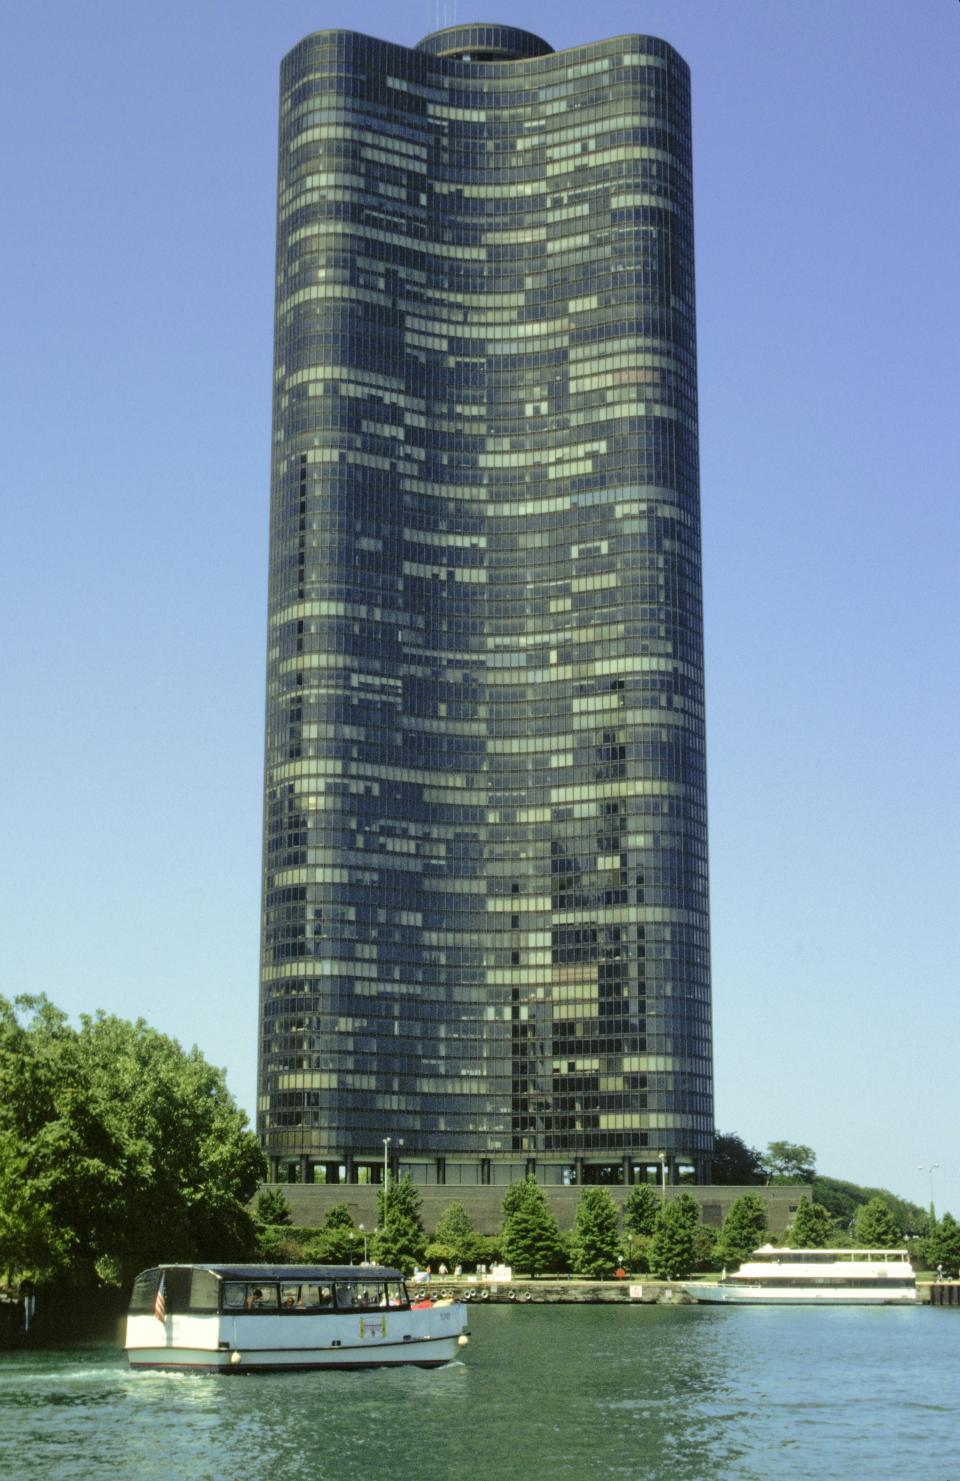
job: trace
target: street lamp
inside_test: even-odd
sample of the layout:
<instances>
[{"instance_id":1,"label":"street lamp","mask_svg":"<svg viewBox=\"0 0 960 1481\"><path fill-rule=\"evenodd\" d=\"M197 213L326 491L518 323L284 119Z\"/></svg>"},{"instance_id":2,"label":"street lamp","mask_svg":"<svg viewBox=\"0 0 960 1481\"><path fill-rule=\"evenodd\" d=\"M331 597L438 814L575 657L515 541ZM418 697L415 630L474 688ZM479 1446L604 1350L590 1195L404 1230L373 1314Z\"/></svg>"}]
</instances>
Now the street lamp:
<instances>
[{"instance_id":1,"label":"street lamp","mask_svg":"<svg viewBox=\"0 0 960 1481\"><path fill-rule=\"evenodd\" d=\"M939 1169L939 1164L917 1166L920 1172L928 1171L930 1180L930 1214L931 1222L935 1223L934 1186L934 1180L933 1175L935 1171Z\"/></svg>"},{"instance_id":2,"label":"street lamp","mask_svg":"<svg viewBox=\"0 0 960 1481\"><path fill-rule=\"evenodd\" d=\"M661 1164L662 1172L661 1203L665 1205L666 1196L667 1174L667 1161L665 1152L660 1152L658 1157Z\"/></svg>"},{"instance_id":3,"label":"street lamp","mask_svg":"<svg viewBox=\"0 0 960 1481\"><path fill-rule=\"evenodd\" d=\"M367 1235L365 1231L364 1224L360 1223L358 1227L363 1238L364 1252L363 1261L364 1265L368 1265L368 1252Z\"/></svg>"},{"instance_id":4,"label":"street lamp","mask_svg":"<svg viewBox=\"0 0 960 1481\"><path fill-rule=\"evenodd\" d=\"M384 1188L384 1208L386 1208L386 1200L388 1192L389 1182L389 1146L391 1142L391 1137L387 1136L383 1138L384 1154L384 1174L383 1178Z\"/></svg>"}]
</instances>

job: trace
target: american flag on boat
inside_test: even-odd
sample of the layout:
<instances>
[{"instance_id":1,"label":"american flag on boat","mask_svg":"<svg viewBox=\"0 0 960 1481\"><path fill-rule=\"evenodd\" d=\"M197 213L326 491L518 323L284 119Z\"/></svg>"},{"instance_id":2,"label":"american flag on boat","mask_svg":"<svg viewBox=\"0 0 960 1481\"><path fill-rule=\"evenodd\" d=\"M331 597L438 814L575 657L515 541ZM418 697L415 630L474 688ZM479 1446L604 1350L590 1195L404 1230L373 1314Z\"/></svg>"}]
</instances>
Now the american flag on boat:
<instances>
[{"instance_id":1,"label":"american flag on boat","mask_svg":"<svg viewBox=\"0 0 960 1481\"><path fill-rule=\"evenodd\" d=\"M157 1290L154 1305L154 1314L158 1321L164 1323L167 1316L165 1294L165 1274L162 1274Z\"/></svg>"}]
</instances>

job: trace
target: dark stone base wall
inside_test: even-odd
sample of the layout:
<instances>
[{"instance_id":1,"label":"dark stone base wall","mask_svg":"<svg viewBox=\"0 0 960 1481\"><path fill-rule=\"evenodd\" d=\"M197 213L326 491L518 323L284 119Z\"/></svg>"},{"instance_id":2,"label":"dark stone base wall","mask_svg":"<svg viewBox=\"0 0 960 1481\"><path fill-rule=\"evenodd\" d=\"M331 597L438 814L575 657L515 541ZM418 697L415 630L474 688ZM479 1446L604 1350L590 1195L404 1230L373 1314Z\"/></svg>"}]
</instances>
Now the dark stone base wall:
<instances>
[{"instance_id":1,"label":"dark stone base wall","mask_svg":"<svg viewBox=\"0 0 960 1481\"><path fill-rule=\"evenodd\" d=\"M355 1222L372 1231L377 1222L377 1187L352 1184L314 1185L265 1183L262 1187L281 1191L286 1198L296 1225L319 1227L328 1209L335 1204L345 1205ZM666 1188L668 1199L685 1191L701 1205L703 1222L718 1229L731 1203L747 1192L758 1195L765 1202L770 1232L782 1235L802 1198L809 1197L808 1185L776 1185L755 1187L694 1185ZM496 1234L502 1226L502 1203L507 1187L433 1186L417 1187L422 1199L423 1222L430 1234L449 1203L461 1201L478 1233ZM581 1188L548 1186L543 1189L549 1206L562 1229L573 1228ZM621 1209L630 1190L616 1185L607 1190Z\"/></svg>"}]
</instances>

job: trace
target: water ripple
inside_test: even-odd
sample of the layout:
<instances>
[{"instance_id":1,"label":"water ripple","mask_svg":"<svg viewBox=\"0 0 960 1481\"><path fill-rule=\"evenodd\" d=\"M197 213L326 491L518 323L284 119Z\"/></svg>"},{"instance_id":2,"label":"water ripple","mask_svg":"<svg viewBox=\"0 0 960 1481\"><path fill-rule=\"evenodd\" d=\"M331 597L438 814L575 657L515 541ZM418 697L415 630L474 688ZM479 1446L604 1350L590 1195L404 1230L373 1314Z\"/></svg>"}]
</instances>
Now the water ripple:
<instances>
[{"instance_id":1,"label":"water ripple","mask_svg":"<svg viewBox=\"0 0 960 1481\"><path fill-rule=\"evenodd\" d=\"M131 1373L109 1348L9 1355L0 1358L0 1473L34 1481L155 1481L461 1481L770 1481L833 1477L938 1481L960 1475L960 1442L953 1416L960 1385L960 1319L950 1312L530 1307L487 1307L470 1314L474 1337L465 1359L442 1369L214 1377Z\"/></svg>"}]
</instances>

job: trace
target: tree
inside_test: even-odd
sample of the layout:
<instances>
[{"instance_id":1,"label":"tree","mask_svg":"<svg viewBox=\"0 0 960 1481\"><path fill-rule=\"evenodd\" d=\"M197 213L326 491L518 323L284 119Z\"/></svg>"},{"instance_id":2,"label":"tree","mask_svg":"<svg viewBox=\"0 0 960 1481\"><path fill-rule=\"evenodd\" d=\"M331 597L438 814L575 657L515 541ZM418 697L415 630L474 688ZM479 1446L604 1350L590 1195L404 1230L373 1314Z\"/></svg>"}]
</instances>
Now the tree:
<instances>
[{"instance_id":1,"label":"tree","mask_svg":"<svg viewBox=\"0 0 960 1481\"><path fill-rule=\"evenodd\" d=\"M270 1264L289 1264L320 1263L329 1259L329 1255L319 1255L314 1253L309 1235L302 1238L286 1226L263 1226L256 1231L256 1259L260 1262Z\"/></svg>"},{"instance_id":2,"label":"tree","mask_svg":"<svg viewBox=\"0 0 960 1481\"><path fill-rule=\"evenodd\" d=\"M625 1201L623 1221L624 1229L630 1234L650 1237L653 1232L661 1201L652 1187L645 1182L632 1185Z\"/></svg>"},{"instance_id":3,"label":"tree","mask_svg":"<svg viewBox=\"0 0 960 1481\"><path fill-rule=\"evenodd\" d=\"M325 1230L344 1229L352 1232L356 1231L356 1225L346 1205L341 1202L330 1206L326 1213L321 1227Z\"/></svg>"},{"instance_id":4,"label":"tree","mask_svg":"<svg viewBox=\"0 0 960 1481\"><path fill-rule=\"evenodd\" d=\"M790 1247L802 1249L825 1248L831 1245L835 1237L835 1224L830 1212L825 1207L804 1197L800 1202L787 1231L785 1242Z\"/></svg>"},{"instance_id":5,"label":"tree","mask_svg":"<svg viewBox=\"0 0 960 1481\"><path fill-rule=\"evenodd\" d=\"M658 1214L650 1249L650 1270L658 1278L674 1280L685 1278L694 1269L698 1227L700 1222L699 1204L687 1194L682 1194L665 1204Z\"/></svg>"},{"instance_id":6,"label":"tree","mask_svg":"<svg viewBox=\"0 0 960 1481\"><path fill-rule=\"evenodd\" d=\"M109 1015L83 1016L79 1030L45 997L18 997L14 1003L0 997L0 1267L12 1275L67 1278L76 1284L94 1284L106 1269L127 1280L139 1269L159 1261L248 1259L254 1249L254 1222L245 1208L265 1170L258 1142L225 1085L223 1072L208 1065L196 1048L188 1052L140 1020L133 1024Z\"/></svg>"},{"instance_id":7,"label":"tree","mask_svg":"<svg viewBox=\"0 0 960 1481\"><path fill-rule=\"evenodd\" d=\"M474 1227L462 1202L454 1200L444 1208L433 1236L440 1242L458 1247L468 1242L475 1233Z\"/></svg>"},{"instance_id":8,"label":"tree","mask_svg":"<svg viewBox=\"0 0 960 1481\"><path fill-rule=\"evenodd\" d=\"M574 1268L580 1273L590 1278L601 1278L611 1276L617 1267L621 1242L618 1225L618 1211L610 1194L606 1187L588 1187L581 1192L576 1212L574 1250Z\"/></svg>"},{"instance_id":9,"label":"tree","mask_svg":"<svg viewBox=\"0 0 960 1481\"><path fill-rule=\"evenodd\" d=\"M257 1197L255 1208L255 1218L261 1226L290 1226L292 1222L292 1214L283 1191L279 1189L265 1189Z\"/></svg>"},{"instance_id":10,"label":"tree","mask_svg":"<svg viewBox=\"0 0 960 1481\"><path fill-rule=\"evenodd\" d=\"M509 1208L504 1225L502 1240L503 1257L509 1265L534 1277L541 1273L553 1272L565 1264L565 1249L557 1222L547 1206L545 1196L534 1178L528 1178L525 1182L512 1185L503 1203L505 1211Z\"/></svg>"},{"instance_id":11,"label":"tree","mask_svg":"<svg viewBox=\"0 0 960 1481\"><path fill-rule=\"evenodd\" d=\"M714 1270L718 1264L717 1250L719 1241L719 1230L700 1222L696 1225L695 1232L693 1255L693 1269L697 1271Z\"/></svg>"},{"instance_id":12,"label":"tree","mask_svg":"<svg viewBox=\"0 0 960 1481\"><path fill-rule=\"evenodd\" d=\"M786 1141L775 1141L769 1143L762 1160L763 1169L769 1182L812 1182L815 1175L816 1154L811 1148L801 1144L793 1144Z\"/></svg>"},{"instance_id":13,"label":"tree","mask_svg":"<svg viewBox=\"0 0 960 1481\"><path fill-rule=\"evenodd\" d=\"M863 1248L882 1249L890 1248L901 1244L901 1236L896 1221L882 1198L876 1197L870 1200L858 1210L855 1221L854 1231L857 1244Z\"/></svg>"},{"instance_id":14,"label":"tree","mask_svg":"<svg viewBox=\"0 0 960 1481\"><path fill-rule=\"evenodd\" d=\"M512 1183L508 1188L503 1198L501 1208L504 1224L511 1216L526 1200L531 1183L536 1189L537 1185L535 1177L529 1176L522 1181Z\"/></svg>"},{"instance_id":15,"label":"tree","mask_svg":"<svg viewBox=\"0 0 960 1481\"><path fill-rule=\"evenodd\" d=\"M630 1272L643 1273L649 1271L650 1248L652 1240L652 1235L644 1235L625 1232L622 1243L625 1268Z\"/></svg>"},{"instance_id":16,"label":"tree","mask_svg":"<svg viewBox=\"0 0 960 1481\"><path fill-rule=\"evenodd\" d=\"M736 1134L716 1134L712 1162L712 1184L724 1186L739 1185L761 1185L767 1180L761 1155L756 1149L749 1146Z\"/></svg>"},{"instance_id":17,"label":"tree","mask_svg":"<svg viewBox=\"0 0 960 1481\"><path fill-rule=\"evenodd\" d=\"M338 1224L331 1227L323 1226L304 1241L303 1258L305 1262L343 1265L355 1263L362 1258L363 1248L362 1237L357 1229Z\"/></svg>"},{"instance_id":18,"label":"tree","mask_svg":"<svg viewBox=\"0 0 960 1481\"><path fill-rule=\"evenodd\" d=\"M477 1246L477 1234L462 1202L454 1201L444 1209L427 1250L427 1257L454 1266L458 1264L471 1264L475 1262Z\"/></svg>"},{"instance_id":19,"label":"tree","mask_svg":"<svg viewBox=\"0 0 960 1481\"><path fill-rule=\"evenodd\" d=\"M378 1192L379 1229L374 1238L376 1257L382 1264L398 1268L408 1275L423 1260L426 1242L421 1213L422 1201L420 1195L408 1173L403 1178L393 1181L386 1190L381 1188Z\"/></svg>"},{"instance_id":20,"label":"tree","mask_svg":"<svg viewBox=\"0 0 960 1481\"><path fill-rule=\"evenodd\" d=\"M724 1219L716 1249L717 1258L725 1265L739 1265L764 1243L768 1232L766 1209L762 1199L756 1194L745 1194L735 1200L730 1206Z\"/></svg>"},{"instance_id":21,"label":"tree","mask_svg":"<svg viewBox=\"0 0 960 1481\"><path fill-rule=\"evenodd\" d=\"M345 1204L337 1203L328 1208L319 1231L307 1236L304 1242L304 1259L312 1263L347 1264L355 1263L362 1258L363 1250L362 1236Z\"/></svg>"},{"instance_id":22,"label":"tree","mask_svg":"<svg viewBox=\"0 0 960 1481\"><path fill-rule=\"evenodd\" d=\"M960 1273L960 1226L950 1213L946 1212L936 1225L925 1246L925 1256L928 1267L936 1272L941 1266L943 1275L950 1279L956 1279Z\"/></svg>"},{"instance_id":23,"label":"tree","mask_svg":"<svg viewBox=\"0 0 960 1481\"><path fill-rule=\"evenodd\" d=\"M930 1228L929 1216L926 1210L883 1189L862 1186L846 1181L824 1177L818 1174L814 1179L811 1189L814 1200L826 1207L840 1227L847 1228L855 1217L858 1209L875 1197L881 1198L893 1216L902 1235L926 1235Z\"/></svg>"}]
</instances>

